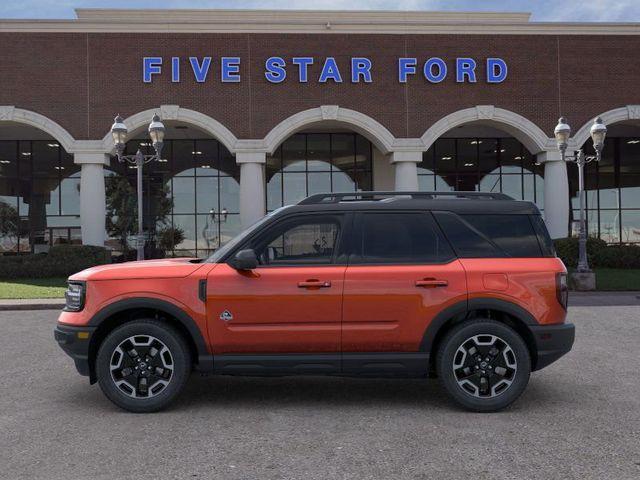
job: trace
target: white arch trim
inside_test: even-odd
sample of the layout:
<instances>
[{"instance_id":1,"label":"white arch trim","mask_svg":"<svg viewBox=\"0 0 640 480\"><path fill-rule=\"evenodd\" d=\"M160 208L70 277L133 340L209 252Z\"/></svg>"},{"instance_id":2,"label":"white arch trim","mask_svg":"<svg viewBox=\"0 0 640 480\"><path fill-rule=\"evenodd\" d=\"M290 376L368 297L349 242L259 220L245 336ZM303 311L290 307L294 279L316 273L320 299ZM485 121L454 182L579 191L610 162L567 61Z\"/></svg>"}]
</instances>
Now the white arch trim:
<instances>
[{"instance_id":1,"label":"white arch trim","mask_svg":"<svg viewBox=\"0 0 640 480\"><path fill-rule=\"evenodd\" d=\"M640 120L640 105L627 105L627 106L614 109L605 112L599 115L605 125L609 126L609 125L628 120ZM582 148L582 146L590 137L590 130L595 117L584 124L575 134L572 139L574 149Z\"/></svg>"},{"instance_id":2,"label":"white arch trim","mask_svg":"<svg viewBox=\"0 0 640 480\"><path fill-rule=\"evenodd\" d=\"M336 123L346 126L369 139L382 153L386 154L392 151L396 139L387 128L372 118L362 113L335 105L324 105L319 107L302 111L285 119L278 124L264 137L263 143L268 153L273 153L283 141L295 133L310 125L321 122Z\"/></svg>"},{"instance_id":3,"label":"white arch trim","mask_svg":"<svg viewBox=\"0 0 640 480\"><path fill-rule=\"evenodd\" d=\"M441 136L453 128L472 122L481 122L495 126L510 134L524 144L529 151L535 154L545 150L555 148L554 140L546 135L543 130L526 118L516 113L490 105L482 105L453 112L437 121L422 135L421 139L427 150Z\"/></svg>"},{"instance_id":4,"label":"white arch trim","mask_svg":"<svg viewBox=\"0 0 640 480\"><path fill-rule=\"evenodd\" d=\"M31 126L39 129L51 135L67 152L72 153L75 140L69 132L53 120L38 113L13 106L0 106L0 121L15 122Z\"/></svg>"},{"instance_id":5,"label":"white arch trim","mask_svg":"<svg viewBox=\"0 0 640 480\"><path fill-rule=\"evenodd\" d=\"M210 134L219 141L232 153L236 153L236 144L238 140L234 134L220 122L209 116L196 111L181 107L177 105L163 105L158 108L146 110L135 114L125 119L124 122L129 131L134 131L149 124L154 114L158 113L163 121L179 121L196 127ZM102 141L103 149L105 153L112 154L115 152L111 133L107 132Z\"/></svg>"}]
</instances>

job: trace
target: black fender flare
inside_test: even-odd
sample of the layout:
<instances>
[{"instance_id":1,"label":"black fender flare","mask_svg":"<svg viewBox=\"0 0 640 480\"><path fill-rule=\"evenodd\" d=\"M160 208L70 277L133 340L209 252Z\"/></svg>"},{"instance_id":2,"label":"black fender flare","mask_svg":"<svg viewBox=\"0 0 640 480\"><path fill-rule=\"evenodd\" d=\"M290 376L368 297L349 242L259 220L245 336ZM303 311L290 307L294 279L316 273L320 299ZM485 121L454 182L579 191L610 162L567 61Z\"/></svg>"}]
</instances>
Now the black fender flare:
<instances>
[{"instance_id":1,"label":"black fender flare","mask_svg":"<svg viewBox=\"0 0 640 480\"><path fill-rule=\"evenodd\" d=\"M506 313L515 318L527 326L534 325L538 325L538 323L531 313L515 303L505 300L493 298L486 298L480 297L461 301L446 308L441 311L434 317L425 331L420 346L420 351L431 352L435 340L438 333L441 329L449 320L457 318L461 319L467 316L470 311L486 309L500 311Z\"/></svg>"},{"instance_id":2,"label":"black fender flare","mask_svg":"<svg viewBox=\"0 0 640 480\"><path fill-rule=\"evenodd\" d=\"M191 337L197 351L196 351L198 362L198 370L212 370L213 366L212 361L212 357L209 351L204 337L200 329L194 320L183 310L174 304L160 299L147 297L136 297L120 300L110 304L103 308L92 317L88 323L89 326L99 327L105 319L124 311L135 309L151 309L163 312L173 317L181 324Z\"/></svg>"}]
</instances>

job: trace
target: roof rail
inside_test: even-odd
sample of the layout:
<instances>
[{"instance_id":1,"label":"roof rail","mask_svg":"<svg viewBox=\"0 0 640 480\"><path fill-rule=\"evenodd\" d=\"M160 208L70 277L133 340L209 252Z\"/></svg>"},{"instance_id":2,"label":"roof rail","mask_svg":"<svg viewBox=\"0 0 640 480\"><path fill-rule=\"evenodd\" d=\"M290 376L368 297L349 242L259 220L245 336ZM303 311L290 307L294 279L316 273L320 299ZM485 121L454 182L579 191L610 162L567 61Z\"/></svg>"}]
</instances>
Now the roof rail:
<instances>
[{"instance_id":1,"label":"roof rail","mask_svg":"<svg viewBox=\"0 0 640 480\"><path fill-rule=\"evenodd\" d=\"M352 201L379 201L391 197L410 197L413 199L435 199L438 197L448 197L464 199L505 200L514 200L507 195L502 193L480 192L455 191L437 192L420 192L410 191L406 192L390 191L362 191L360 192L326 193L314 194L300 201L297 205L304 205L324 203L338 203L345 200ZM386 197L384 198L374 198L376 197Z\"/></svg>"}]
</instances>

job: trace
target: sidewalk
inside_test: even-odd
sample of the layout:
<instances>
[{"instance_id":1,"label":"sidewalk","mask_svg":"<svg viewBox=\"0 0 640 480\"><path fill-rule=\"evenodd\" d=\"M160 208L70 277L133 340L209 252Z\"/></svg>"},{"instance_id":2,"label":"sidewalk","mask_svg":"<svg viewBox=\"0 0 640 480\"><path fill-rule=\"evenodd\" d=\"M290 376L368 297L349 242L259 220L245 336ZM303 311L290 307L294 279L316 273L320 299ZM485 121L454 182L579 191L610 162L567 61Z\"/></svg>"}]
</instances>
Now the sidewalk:
<instances>
[{"instance_id":1,"label":"sidewalk","mask_svg":"<svg viewBox=\"0 0 640 480\"><path fill-rule=\"evenodd\" d=\"M620 292L575 292L571 291L569 295L569 306L581 307L586 306L640 306L640 291ZM0 299L0 311L39 310L61 310L64 306L64 299Z\"/></svg>"}]
</instances>

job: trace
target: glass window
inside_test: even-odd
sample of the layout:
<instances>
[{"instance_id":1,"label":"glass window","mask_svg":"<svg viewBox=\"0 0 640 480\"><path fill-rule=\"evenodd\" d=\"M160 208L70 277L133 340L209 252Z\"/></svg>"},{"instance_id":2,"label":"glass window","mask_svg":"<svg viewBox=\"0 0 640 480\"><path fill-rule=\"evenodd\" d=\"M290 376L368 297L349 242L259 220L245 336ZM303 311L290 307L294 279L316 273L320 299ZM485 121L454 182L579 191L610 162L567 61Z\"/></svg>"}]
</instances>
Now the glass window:
<instances>
[{"instance_id":1,"label":"glass window","mask_svg":"<svg viewBox=\"0 0 640 480\"><path fill-rule=\"evenodd\" d=\"M435 212L434 216L459 257L468 258L484 258L505 257L504 253L496 248L488 238L457 215L449 212Z\"/></svg>"},{"instance_id":2,"label":"glass window","mask_svg":"<svg viewBox=\"0 0 640 480\"><path fill-rule=\"evenodd\" d=\"M453 259L453 252L435 224L431 216L425 213L394 213L368 213L362 214L360 244L360 257L357 261L363 263L393 263L400 264L404 263L419 264L440 263Z\"/></svg>"},{"instance_id":3,"label":"glass window","mask_svg":"<svg viewBox=\"0 0 640 480\"><path fill-rule=\"evenodd\" d=\"M528 215L481 215L463 215L464 220L480 232L486 237L490 239L509 256L514 257L540 257L541 251L536 233L530 220Z\"/></svg>"},{"instance_id":4,"label":"glass window","mask_svg":"<svg viewBox=\"0 0 640 480\"><path fill-rule=\"evenodd\" d=\"M306 197L315 193L334 192L345 192L372 189L372 144L365 138L355 133L299 133L289 138L267 159L265 171L266 175L266 196L267 212L285 205L295 204Z\"/></svg>"},{"instance_id":5,"label":"glass window","mask_svg":"<svg viewBox=\"0 0 640 480\"><path fill-rule=\"evenodd\" d=\"M275 235L268 235L268 240L255 250L262 265L314 265L331 263L336 249L340 227L338 219L323 217L321 218L304 218L273 227L277 230Z\"/></svg>"}]
</instances>

